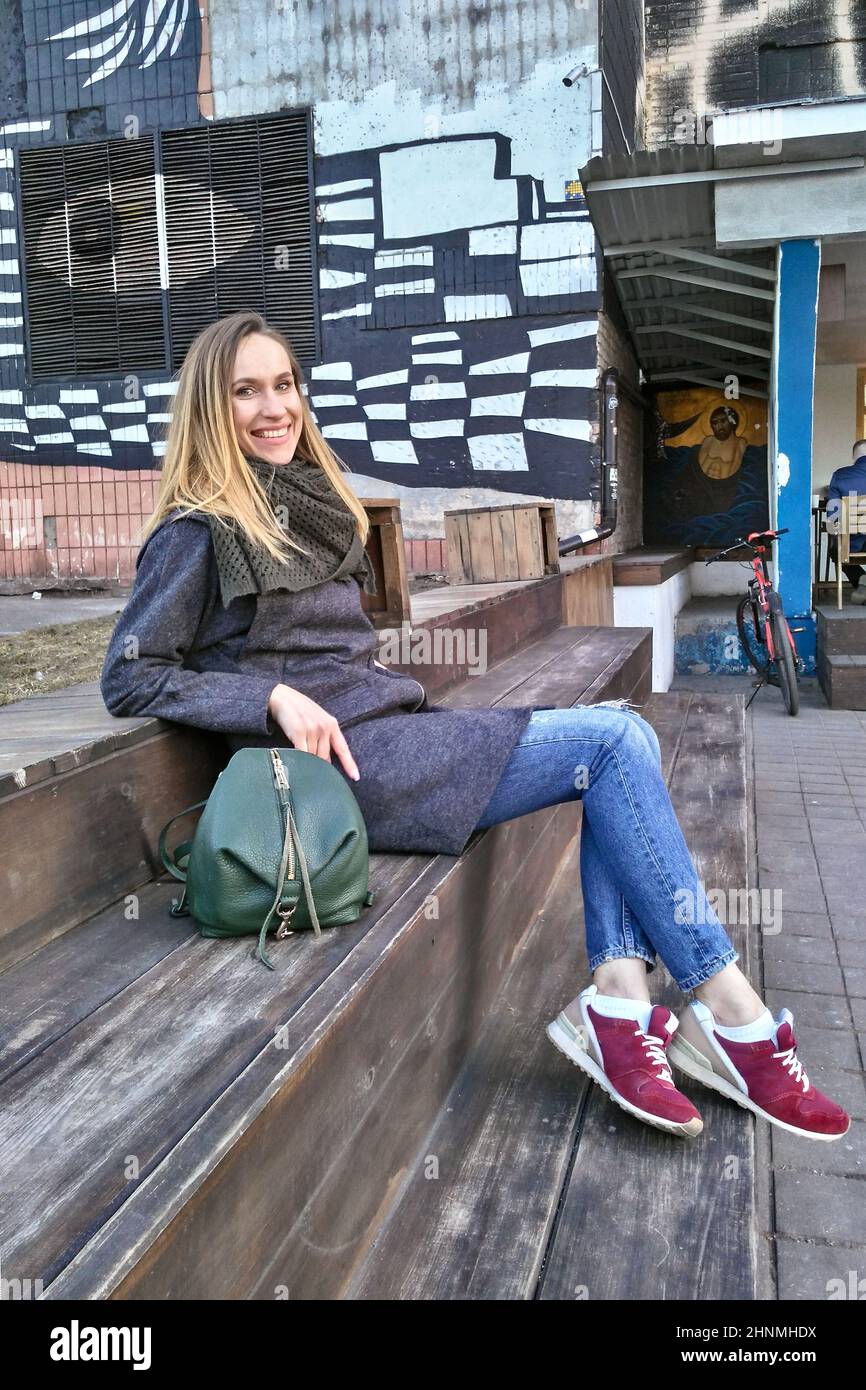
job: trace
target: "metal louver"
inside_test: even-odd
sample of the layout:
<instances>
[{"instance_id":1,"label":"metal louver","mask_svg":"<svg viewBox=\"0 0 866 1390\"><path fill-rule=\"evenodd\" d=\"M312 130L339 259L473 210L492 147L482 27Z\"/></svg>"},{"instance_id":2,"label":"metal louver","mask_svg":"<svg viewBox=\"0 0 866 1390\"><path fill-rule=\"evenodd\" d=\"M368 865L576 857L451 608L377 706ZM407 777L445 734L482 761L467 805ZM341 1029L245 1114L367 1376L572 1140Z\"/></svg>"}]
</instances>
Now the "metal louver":
<instances>
[{"instance_id":1,"label":"metal louver","mask_svg":"<svg viewBox=\"0 0 866 1390\"><path fill-rule=\"evenodd\" d=\"M21 198L31 372L34 379L163 369L165 364L163 310L160 280L153 139L144 137L20 150Z\"/></svg>"},{"instance_id":2,"label":"metal louver","mask_svg":"<svg viewBox=\"0 0 866 1390\"><path fill-rule=\"evenodd\" d=\"M245 308L261 312L288 337L302 363L313 361L317 352L309 168L309 115L300 112L162 134L161 141L166 223L172 370L179 366L197 332L216 319Z\"/></svg>"}]
</instances>

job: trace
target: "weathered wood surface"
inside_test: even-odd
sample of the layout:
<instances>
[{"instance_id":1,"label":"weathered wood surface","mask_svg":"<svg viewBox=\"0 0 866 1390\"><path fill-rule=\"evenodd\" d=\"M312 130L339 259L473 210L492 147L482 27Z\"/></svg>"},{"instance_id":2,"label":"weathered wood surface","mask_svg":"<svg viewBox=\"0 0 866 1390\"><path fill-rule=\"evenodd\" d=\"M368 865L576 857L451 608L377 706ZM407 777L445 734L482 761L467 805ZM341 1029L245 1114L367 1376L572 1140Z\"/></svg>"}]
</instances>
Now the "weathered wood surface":
<instances>
[{"instance_id":1,"label":"weathered wood surface","mask_svg":"<svg viewBox=\"0 0 866 1390\"><path fill-rule=\"evenodd\" d=\"M744 1112L686 1080L707 1124L698 1141L677 1140L628 1117L549 1045L544 1024L588 982L580 903L579 850L575 844L521 949L477 1043L461 1069L436 1125L407 1169L399 1198L346 1295L357 1299L752 1299L757 1297L754 1124ZM650 696L641 708L660 736L665 777L699 873L708 887L748 887L743 698L673 693ZM676 1009L682 998L670 984L663 988L658 966L653 997ZM732 936L746 961L744 927L733 927Z\"/></svg>"},{"instance_id":2,"label":"weathered wood surface","mask_svg":"<svg viewBox=\"0 0 866 1390\"><path fill-rule=\"evenodd\" d=\"M618 586L629 585L653 585L660 584L693 562L698 557L694 548L641 547L616 556L613 562L614 583Z\"/></svg>"},{"instance_id":3,"label":"weathered wood surface","mask_svg":"<svg viewBox=\"0 0 866 1390\"><path fill-rule=\"evenodd\" d=\"M574 830L575 806L521 818L475 837L464 856L373 856L378 902L360 925L286 942L273 975L250 961L250 943L161 938L133 957L125 990L116 972L98 973L76 999L74 960L79 930L52 944L48 962L69 996L54 1012L45 1007L54 983L35 955L29 963L44 987L25 996L31 1036L24 1027L14 1040L0 1092L0 1169L13 1179L4 1185L0 1231L5 1274L51 1281L49 1297L273 1297L273 1283L286 1283L293 1297L332 1296L343 1288L368 1246L411 1154L433 1121L467 1048L473 1041ZM534 691L527 703L569 704L598 673L590 664L580 681L536 650L547 680L523 670ZM105 919L90 924L89 959L105 947ZM506 683L508 699L520 704L520 671ZM647 693L643 655L632 673ZM432 894L440 906L439 924L427 920ZM571 628L564 647L580 645L582 635ZM619 670L629 669L626 642L619 650ZM493 703L479 687L476 703ZM631 643L643 651L646 633Z\"/></svg>"}]
</instances>

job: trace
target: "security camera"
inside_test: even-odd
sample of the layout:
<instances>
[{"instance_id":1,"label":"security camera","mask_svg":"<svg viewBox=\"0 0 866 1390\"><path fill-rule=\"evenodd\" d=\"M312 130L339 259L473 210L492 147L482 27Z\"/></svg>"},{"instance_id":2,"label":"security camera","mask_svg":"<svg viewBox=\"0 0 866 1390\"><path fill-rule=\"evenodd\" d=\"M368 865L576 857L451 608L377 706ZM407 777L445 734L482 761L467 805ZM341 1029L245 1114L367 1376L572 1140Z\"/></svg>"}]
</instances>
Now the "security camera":
<instances>
[{"instance_id":1,"label":"security camera","mask_svg":"<svg viewBox=\"0 0 866 1390\"><path fill-rule=\"evenodd\" d=\"M577 80L588 75L589 71L588 66L584 61L570 70L562 79L563 84L569 87Z\"/></svg>"}]
</instances>

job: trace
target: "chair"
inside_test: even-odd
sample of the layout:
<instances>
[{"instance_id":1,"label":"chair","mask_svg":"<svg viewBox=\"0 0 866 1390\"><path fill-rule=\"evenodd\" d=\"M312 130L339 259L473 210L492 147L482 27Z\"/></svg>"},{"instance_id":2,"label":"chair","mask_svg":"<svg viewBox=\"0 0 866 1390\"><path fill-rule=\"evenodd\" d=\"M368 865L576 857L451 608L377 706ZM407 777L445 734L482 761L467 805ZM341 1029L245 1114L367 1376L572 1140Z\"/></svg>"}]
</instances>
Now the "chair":
<instances>
[{"instance_id":1,"label":"chair","mask_svg":"<svg viewBox=\"0 0 866 1390\"><path fill-rule=\"evenodd\" d=\"M826 526L828 533L837 535L836 573L837 577L837 608L841 610L843 605L842 597L843 565L847 563L866 563L866 551L852 551L850 547L851 534L866 533L866 495L848 494L840 498L840 510L833 518L828 515Z\"/></svg>"}]
</instances>

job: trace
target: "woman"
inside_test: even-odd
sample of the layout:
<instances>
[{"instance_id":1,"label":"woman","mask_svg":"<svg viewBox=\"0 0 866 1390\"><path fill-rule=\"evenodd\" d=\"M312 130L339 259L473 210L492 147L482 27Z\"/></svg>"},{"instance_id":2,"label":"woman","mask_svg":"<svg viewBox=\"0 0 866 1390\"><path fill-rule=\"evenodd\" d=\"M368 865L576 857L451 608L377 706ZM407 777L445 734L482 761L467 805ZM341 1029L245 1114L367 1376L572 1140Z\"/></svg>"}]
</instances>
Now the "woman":
<instances>
[{"instance_id":1,"label":"woman","mask_svg":"<svg viewBox=\"0 0 866 1390\"><path fill-rule=\"evenodd\" d=\"M703 1125L695 1106L674 1086L666 1052L679 1025L669 1009L651 1004L646 979L658 953L681 989L695 993L670 1054L684 1071L782 1127L819 1140L838 1138L849 1128L846 1113L811 1086L797 1059L788 1010L775 1021L735 964L738 955L704 896L666 790L655 732L639 715L615 704L563 709L536 706L454 710L428 703L422 685L375 662L376 632L361 606L359 586L371 586L366 556L367 517L310 416L297 360L285 338L255 313L239 313L211 325L193 342L181 370L154 514L145 526L133 590L110 641L102 676L104 703L117 716L151 715L224 733L231 748L288 744L333 762L350 781L366 822L371 849L460 853L473 831L559 802L583 799L581 869L591 983L547 1029L552 1041L633 1116L673 1134L696 1135ZM694 907L681 922L684 894Z\"/></svg>"}]
</instances>

